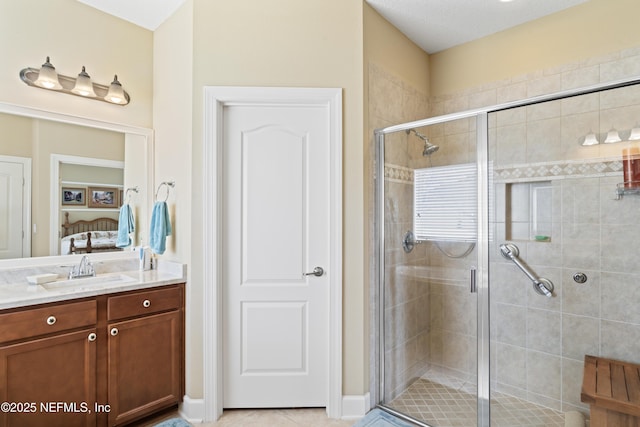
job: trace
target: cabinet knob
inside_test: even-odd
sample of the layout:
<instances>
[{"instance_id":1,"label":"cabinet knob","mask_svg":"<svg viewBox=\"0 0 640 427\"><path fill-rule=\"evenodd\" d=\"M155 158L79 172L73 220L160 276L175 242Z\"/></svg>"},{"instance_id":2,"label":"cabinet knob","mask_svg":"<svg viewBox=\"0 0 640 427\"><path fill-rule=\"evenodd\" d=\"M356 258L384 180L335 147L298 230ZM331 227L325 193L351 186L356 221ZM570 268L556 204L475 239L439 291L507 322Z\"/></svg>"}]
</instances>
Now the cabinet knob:
<instances>
[{"instance_id":1,"label":"cabinet knob","mask_svg":"<svg viewBox=\"0 0 640 427\"><path fill-rule=\"evenodd\" d=\"M57 320L55 316L49 316L46 321L47 324L49 325L53 325L55 324Z\"/></svg>"},{"instance_id":2,"label":"cabinet knob","mask_svg":"<svg viewBox=\"0 0 640 427\"><path fill-rule=\"evenodd\" d=\"M147 299L143 301L142 305L146 308L150 307L151 303L150 300Z\"/></svg>"},{"instance_id":3,"label":"cabinet knob","mask_svg":"<svg viewBox=\"0 0 640 427\"><path fill-rule=\"evenodd\" d=\"M112 328L110 332L111 336L115 336L118 335L118 329L114 327L115 328Z\"/></svg>"},{"instance_id":4,"label":"cabinet knob","mask_svg":"<svg viewBox=\"0 0 640 427\"><path fill-rule=\"evenodd\" d=\"M88 340L89 342L93 342L96 341L97 337L96 333L90 333L88 336Z\"/></svg>"}]
</instances>

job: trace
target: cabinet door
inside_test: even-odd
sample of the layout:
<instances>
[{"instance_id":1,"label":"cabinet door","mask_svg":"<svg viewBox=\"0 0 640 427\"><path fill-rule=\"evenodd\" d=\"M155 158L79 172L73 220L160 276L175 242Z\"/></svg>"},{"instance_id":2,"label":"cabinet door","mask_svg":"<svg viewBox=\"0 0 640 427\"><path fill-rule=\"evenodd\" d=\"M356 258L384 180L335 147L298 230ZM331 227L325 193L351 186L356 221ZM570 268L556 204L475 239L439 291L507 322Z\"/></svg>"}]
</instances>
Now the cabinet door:
<instances>
[{"instance_id":1,"label":"cabinet door","mask_svg":"<svg viewBox=\"0 0 640 427\"><path fill-rule=\"evenodd\" d=\"M182 311L173 311L165 313L109 324L109 348L108 352L109 366L109 402L111 409L109 416L109 426L121 425L177 403L182 400L183 352L183 340Z\"/></svg>"},{"instance_id":2,"label":"cabinet door","mask_svg":"<svg viewBox=\"0 0 640 427\"><path fill-rule=\"evenodd\" d=\"M95 328L0 347L0 402L9 402L14 406L4 407L0 414L0 425L7 427L55 427L96 426L94 407L96 396L96 355ZM5 412L7 408L16 412Z\"/></svg>"}]
</instances>

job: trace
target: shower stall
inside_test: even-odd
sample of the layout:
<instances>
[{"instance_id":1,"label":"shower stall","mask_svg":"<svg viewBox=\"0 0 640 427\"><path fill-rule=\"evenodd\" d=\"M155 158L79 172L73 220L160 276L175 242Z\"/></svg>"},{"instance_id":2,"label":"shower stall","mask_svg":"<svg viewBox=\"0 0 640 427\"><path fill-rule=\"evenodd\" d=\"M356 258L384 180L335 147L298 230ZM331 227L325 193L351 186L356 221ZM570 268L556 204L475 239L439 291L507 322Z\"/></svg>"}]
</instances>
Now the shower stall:
<instances>
[{"instance_id":1,"label":"shower stall","mask_svg":"<svg viewBox=\"0 0 640 427\"><path fill-rule=\"evenodd\" d=\"M567 415L589 418L589 406L581 401L584 360L587 355L640 364L640 180L640 78L604 84L490 107L389 126L376 131L376 282L371 291L376 309L374 327L375 366L373 400L382 409L422 426L564 426Z\"/></svg>"}]
</instances>

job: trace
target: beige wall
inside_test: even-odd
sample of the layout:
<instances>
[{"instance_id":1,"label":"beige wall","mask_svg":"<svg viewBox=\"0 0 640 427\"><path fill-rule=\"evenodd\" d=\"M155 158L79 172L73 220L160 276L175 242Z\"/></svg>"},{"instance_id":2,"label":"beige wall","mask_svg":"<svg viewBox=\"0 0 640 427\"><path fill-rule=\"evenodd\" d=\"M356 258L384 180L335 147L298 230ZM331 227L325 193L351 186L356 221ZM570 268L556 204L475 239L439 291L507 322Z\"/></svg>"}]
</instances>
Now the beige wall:
<instances>
[{"instance_id":1,"label":"beige wall","mask_svg":"<svg viewBox=\"0 0 640 427\"><path fill-rule=\"evenodd\" d=\"M368 368L363 362L366 358L366 337L363 332L366 311L363 284L363 159L362 12L362 0L311 0L303 2L292 0L278 0L267 3L245 0L222 2L194 0L187 2L178 13L155 32L155 66L165 65L172 71L156 69L156 90L174 82L171 77L177 74L184 78L185 85L192 76L191 99L178 90L173 106L167 94L156 93L154 99L154 120L157 140L156 153L157 178L164 171L176 175L176 194L187 199L185 215L177 208L175 222L181 241L190 243L190 247L177 245L171 255L190 264L189 351L190 371L187 376L187 393L194 398L202 397L202 319L203 267L201 230L206 219L202 219L203 86L252 86L331 87L343 88L344 223L343 272L344 328L343 352L344 394L362 395L365 391ZM192 177L192 188L180 179L186 175ZM185 52L193 52L192 60ZM193 113L189 122L189 108Z\"/></svg>"},{"instance_id":2,"label":"beige wall","mask_svg":"<svg viewBox=\"0 0 640 427\"><path fill-rule=\"evenodd\" d=\"M373 341L368 342L367 352L369 364L375 368L370 371L370 375L378 371L376 353L370 350L378 347L373 334L377 334L377 326L370 324L370 314L375 309L371 293L371 281L375 276L376 267L374 256L375 241L374 206L374 173L375 145L373 139L373 131L392 124L427 117L429 112L429 56L400 32L368 5L364 4L364 73L365 89L364 97L365 113L363 126L364 170L365 190L364 194L367 213L364 223L365 227L365 243L363 248L367 262L365 267L363 288L369 309L365 314L365 337L372 337ZM393 379L387 378L387 387L394 387L412 377L420 363L407 357L409 353L415 358L417 351L410 352L406 350L417 346L416 341L413 336L394 347L395 352L403 354L396 359L387 353L388 360L396 362L401 359L407 363L399 363L387 372L396 374ZM377 391L377 379L371 376L370 381L374 397ZM377 290L373 289L373 298L377 299Z\"/></svg>"},{"instance_id":3,"label":"beige wall","mask_svg":"<svg viewBox=\"0 0 640 427\"><path fill-rule=\"evenodd\" d=\"M363 6L364 14L364 64L374 63L381 65L391 74L401 77L409 85L424 94L428 95L430 91L429 84L430 68L430 60L427 54L381 16L365 2Z\"/></svg>"},{"instance_id":4,"label":"beige wall","mask_svg":"<svg viewBox=\"0 0 640 427\"><path fill-rule=\"evenodd\" d=\"M579 61L589 61L590 58L638 46L640 38L638 31L637 19L640 14L640 4L635 0L592 0L558 13L493 35L434 54L430 56L432 95L441 95L451 93L539 70L552 68Z\"/></svg>"},{"instance_id":5,"label":"beige wall","mask_svg":"<svg viewBox=\"0 0 640 427\"><path fill-rule=\"evenodd\" d=\"M0 101L105 121L145 127L151 127L151 108L153 75L152 60L152 32L98 11L75 0L22 0L18 1L2 0L0 4L0 56L2 60L0 71ZM26 86L19 78L20 70L27 67L39 68L45 60L48 55L59 74L76 77L83 65L96 83L109 84L116 73L131 98L131 103L124 107Z\"/></svg>"},{"instance_id":6,"label":"beige wall","mask_svg":"<svg viewBox=\"0 0 640 427\"><path fill-rule=\"evenodd\" d=\"M154 32L154 119L155 141L155 185L163 181L175 181L176 185L167 201L169 206L173 230L172 236L167 239L167 251L162 257L188 263L188 285L186 289L186 359L186 394L194 398L202 398L202 358L202 311L203 291L202 274L194 268L194 257L201 260L200 234L203 226L202 209L196 207L199 196L192 191L192 180L200 179L192 176L194 168L200 171L199 157L193 156L193 91L193 1L189 0Z\"/></svg>"}]
</instances>

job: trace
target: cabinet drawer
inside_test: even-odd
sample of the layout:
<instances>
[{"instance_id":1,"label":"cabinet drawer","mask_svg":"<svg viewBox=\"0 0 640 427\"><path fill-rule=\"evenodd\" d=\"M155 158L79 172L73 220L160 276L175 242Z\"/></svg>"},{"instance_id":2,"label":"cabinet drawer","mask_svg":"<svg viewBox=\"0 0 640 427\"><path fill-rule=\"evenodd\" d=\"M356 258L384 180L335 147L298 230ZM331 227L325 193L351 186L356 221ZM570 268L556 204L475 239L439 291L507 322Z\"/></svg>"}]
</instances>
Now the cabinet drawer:
<instances>
[{"instance_id":1,"label":"cabinet drawer","mask_svg":"<svg viewBox=\"0 0 640 427\"><path fill-rule=\"evenodd\" d=\"M0 314L0 342L7 342L77 328L96 325L97 319L97 305L95 300L71 303L67 303L40 308L32 308L10 313Z\"/></svg>"},{"instance_id":2,"label":"cabinet drawer","mask_svg":"<svg viewBox=\"0 0 640 427\"><path fill-rule=\"evenodd\" d=\"M130 317L144 315L182 308L183 302L182 287L170 287L172 288L157 289L111 297L107 301L107 315L109 321Z\"/></svg>"}]
</instances>

